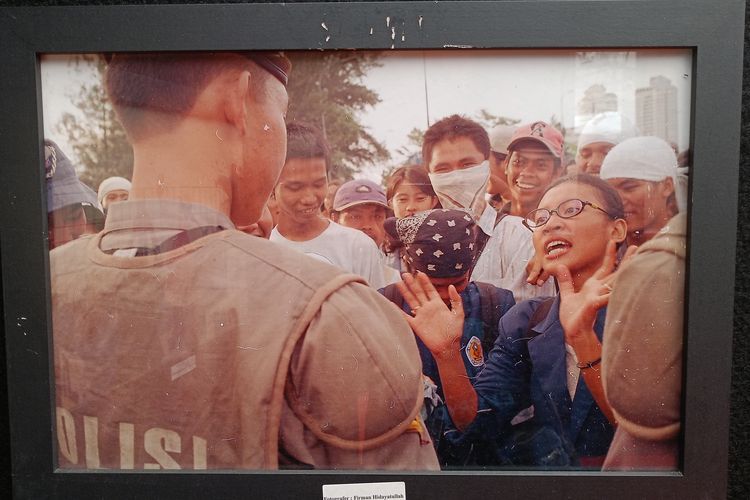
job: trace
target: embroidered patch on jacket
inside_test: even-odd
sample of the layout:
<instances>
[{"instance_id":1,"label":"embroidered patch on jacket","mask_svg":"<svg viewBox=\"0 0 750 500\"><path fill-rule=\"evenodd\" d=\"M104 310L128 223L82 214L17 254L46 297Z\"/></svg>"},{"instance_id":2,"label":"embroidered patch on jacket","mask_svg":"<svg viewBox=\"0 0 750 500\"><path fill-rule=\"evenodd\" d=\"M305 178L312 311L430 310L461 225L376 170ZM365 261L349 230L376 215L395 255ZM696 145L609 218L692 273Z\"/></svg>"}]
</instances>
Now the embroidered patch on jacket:
<instances>
[{"instance_id":1,"label":"embroidered patch on jacket","mask_svg":"<svg viewBox=\"0 0 750 500\"><path fill-rule=\"evenodd\" d=\"M466 357L473 366L478 367L484 364L483 351L482 347L481 342L476 336L472 336L465 348Z\"/></svg>"}]
</instances>

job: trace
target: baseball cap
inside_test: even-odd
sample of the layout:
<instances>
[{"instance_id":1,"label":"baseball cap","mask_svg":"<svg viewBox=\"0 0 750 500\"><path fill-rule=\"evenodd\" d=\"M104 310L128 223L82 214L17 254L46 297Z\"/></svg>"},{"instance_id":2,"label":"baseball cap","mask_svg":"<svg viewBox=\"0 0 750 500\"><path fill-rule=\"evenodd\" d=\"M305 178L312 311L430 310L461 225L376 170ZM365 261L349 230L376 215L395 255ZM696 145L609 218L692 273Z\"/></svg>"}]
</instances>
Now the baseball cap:
<instances>
[{"instance_id":1,"label":"baseball cap","mask_svg":"<svg viewBox=\"0 0 750 500\"><path fill-rule=\"evenodd\" d=\"M564 138L560 131L554 127L543 121L539 121L520 126L514 133L508 146L508 151L512 150L520 141L533 141L538 142L545 146L551 153L554 157L562 159L563 155Z\"/></svg>"},{"instance_id":2,"label":"baseball cap","mask_svg":"<svg viewBox=\"0 0 750 500\"><path fill-rule=\"evenodd\" d=\"M97 196L99 204L101 204L103 200L109 192L119 190L130 191L132 186L130 181L122 177L114 176L106 179L100 183L98 190Z\"/></svg>"},{"instance_id":3,"label":"baseball cap","mask_svg":"<svg viewBox=\"0 0 750 500\"><path fill-rule=\"evenodd\" d=\"M603 142L616 145L627 139L638 135L636 127L626 118L617 112L606 112L596 115L588 121L582 130L578 140L578 151L590 144L597 142Z\"/></svg>"},{"instance_id":4,"label":"baseball cap","mask_svg":"<svg viewBox=\"0 0 750 500\"><path fill-rule=\"evenodd\" d=\"M475 259L476 250L475 239L476 232L474 218L465 210L446 209L432 209L399 219L392 217L385 220L384 227L390 239L400 241L404 245L402 250L410 267L435 278L443 278L461 276L469 271Z\"/></svg>"},{"instance_id":5,"label":"baseball cap","mask_svg":"<svg viewBox=\"0 0 750 500\"><path fill-rule=\"evenodd\" d=\"M45 174L47 183L47 211L51 212L72 204L79 204L91 206L98 211L101 211L96 194L93 190L78 179L73 165L69 159L62 151L57 144L48 139L44 139Z\"/></svg>"},{"instance_id":6,"label":"baseball cap","mask_svg":"<svg viewBox=\"0 0 750 500\"><path fill-rule=\"evenodd\" d=\"M516 131L516 127L511 125L504 125L500 124L493 127L489 132L491 151L503 154L508 154L508 147L515 131Z\"/></svg>"},{"instance_id":7,"label":"baseball cap","mask_svg":"<svg viewBox=\"0 0 750 500\"><path fill-rule=\"evenodd\" d=\"M388 208L386 195L382 187L372 181L366 180L352 180L341 185L336 193L333 204L333 210L338 211L344 210L353 206L361 204L376 204Z\"/></svg>"}]
</instances>

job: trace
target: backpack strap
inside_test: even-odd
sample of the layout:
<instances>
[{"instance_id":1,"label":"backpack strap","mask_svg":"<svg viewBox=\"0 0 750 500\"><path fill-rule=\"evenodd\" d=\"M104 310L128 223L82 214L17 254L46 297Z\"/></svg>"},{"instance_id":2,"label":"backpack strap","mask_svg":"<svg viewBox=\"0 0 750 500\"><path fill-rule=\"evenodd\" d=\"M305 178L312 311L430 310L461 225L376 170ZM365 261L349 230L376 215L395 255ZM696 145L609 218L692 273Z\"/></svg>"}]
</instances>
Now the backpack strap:
<instances>
[{"instance_id":1,"label":"backpack strap","mask_svg":"<svg viewBox=\"0 0 750 500\"><path fill-rule=\"evenodd\" d=\"M139 247L135 255L139 257L146 256L156 255L177 249L203 237L227 229L221 226L203 226L185 230L183 230L153 247ZM118 249L113 249L104 253L113 254Z\"/></svg>"},{"instance_id":2,"label":"backpack strap","mask_svg":"<svg viewBox=\"0 0 750 500\"><path fill-rule=\"evenodd\" d=\"M484 332L482 343L483 352L487 355L493 347L498 334L498 326L502 313L498 295L496 292L496 287L488 283L480 282L475 282L479 292L481 309L481 315Z\"/></svg>"},{"instance_id":3,"label":"backpack strap","mask_svg":"<svg viewBox=\"0 0 750 500\"><path fill-rule=\"evenodd\" d=\"M383 295L390 301L399 307L399 309L403 309L404 299L395 283L392 283L383 288Z\"/></svg>"},{"instance_id":4,"label":"backpack strap","mask_svg":"<svg viewBox=\"0 0 750 500\"><path fill-rule=\"evenodd\" d=\"M310 324L323 304L329 296L341 288L353 282L367 284L360 276L352 274L339 274L319 288L310 299L286 340L280 357L272 388L269 405L265 443L265 452L264 467L270 469L278 468L279 433L280 429L282 409L286 391L288 374L293 353L298 343L302 341ZM399 432L404 432L399 427Z\"/></svg>"}]
</instances>

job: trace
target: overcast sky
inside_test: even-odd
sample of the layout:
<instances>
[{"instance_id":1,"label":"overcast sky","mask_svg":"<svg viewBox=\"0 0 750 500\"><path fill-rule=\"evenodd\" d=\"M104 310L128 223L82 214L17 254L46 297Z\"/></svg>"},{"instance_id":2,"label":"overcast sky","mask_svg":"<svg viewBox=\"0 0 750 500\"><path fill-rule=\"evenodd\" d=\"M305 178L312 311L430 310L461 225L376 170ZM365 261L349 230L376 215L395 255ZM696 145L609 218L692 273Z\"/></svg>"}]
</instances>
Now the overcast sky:
<instances>
[{"instance_id":1,"label":"overcast sky","mask_svg":"<svg viewBox=\"0 0 750 500\"><path fill-rule=\"evenodd\" d=\"M392 51L382 53L382 66L371 70L361 82L379 94L381 102L360 115L360 120L391 153L393 159L385 165L378 165L363 172L364 176L379 180L382 169L404 161L396 151L406 144L409 131L416 127L421 129L443 117L456 113L474 117L482 108L491 113L528 122L556 117L568 128L580 125L581 117L576 117L577 105L586 90L593 84L600 84L617 96L618 111L635 123L635 90L649 85L650 78L661 75L669 79L678 91L679 148L688 147L692 68L690 52L686 50L639 50L635 52L614 52L583 53L567 50L545 51L470 50L456 49L425 51ZM93 72L84 68L73 69L67 56L50 56L42 59L41 69L45 136L55 139L67 153L71 153L65 137L56 129L63 112L76 112L71 100L83 82L91 81Z\"/></svg>"}]
</instances>

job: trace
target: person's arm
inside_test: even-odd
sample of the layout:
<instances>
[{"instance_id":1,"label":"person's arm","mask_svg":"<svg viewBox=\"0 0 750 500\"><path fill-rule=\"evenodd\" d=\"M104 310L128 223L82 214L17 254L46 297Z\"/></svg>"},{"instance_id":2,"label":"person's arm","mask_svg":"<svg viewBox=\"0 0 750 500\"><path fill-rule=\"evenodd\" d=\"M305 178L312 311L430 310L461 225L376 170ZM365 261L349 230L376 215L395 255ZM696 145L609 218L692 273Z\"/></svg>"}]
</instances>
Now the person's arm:
<instances>
[{"instance_id":1,"label":"person's arm","mask_svg":"<svg viewBox=\"0 0 750 500\"><path fill-rule=\"evenodd\" d=\"M461 297L453 286L449 286L450 310L444 303L427 276L419 271L416 278L408 273L404 273L402 282L396 284L415 316L404 315L412 329L420 338L431 353L437 363L444 394L451 418L459 430L464 430L476 417L478 401L476 393L470 382L462 359L460 342L463 330L464 312Z\"/></svg>"},{"instance_id":2,"label":"person's arm","mask_svg":"<svg viewBox=\"0 0 750 500\"><path fill-rule=\"evenodd\" d=\"M323 468L388 469L412 470L437 469L438 465L434 450L419 413L423 403L423 389L420 359L413 334L397 309L386 299L369 287L355 283L347 285L333 293L323 304L294 353L290 366L286 397L291 413L287 417L288 426L283 429L282 440L286 450L297 459Z\"/></svg>"},{"instance_id":3,"label":"person's arm","mask_svg":"<svg viewBox=\"0 0 750 500\"><path fill-rule=\"evenodd\" d=\"M617 418L632 436L651 441L673 440L679 431L682 370L682 353L684 309L684 259L675 252L655 251L649 248L644 252L638 252L613 284L615 290L608 306L602 355L602 375L605 392Z\"/></svg>"}]
</instances>

